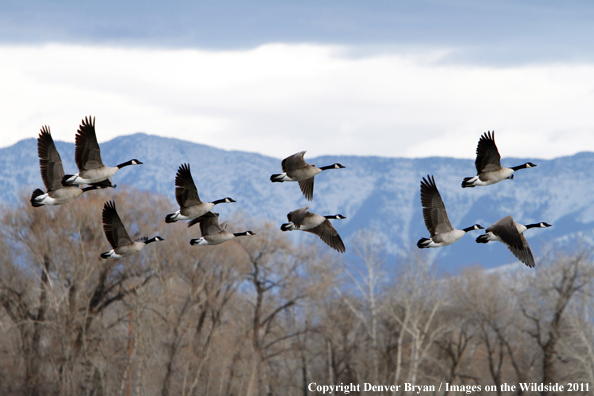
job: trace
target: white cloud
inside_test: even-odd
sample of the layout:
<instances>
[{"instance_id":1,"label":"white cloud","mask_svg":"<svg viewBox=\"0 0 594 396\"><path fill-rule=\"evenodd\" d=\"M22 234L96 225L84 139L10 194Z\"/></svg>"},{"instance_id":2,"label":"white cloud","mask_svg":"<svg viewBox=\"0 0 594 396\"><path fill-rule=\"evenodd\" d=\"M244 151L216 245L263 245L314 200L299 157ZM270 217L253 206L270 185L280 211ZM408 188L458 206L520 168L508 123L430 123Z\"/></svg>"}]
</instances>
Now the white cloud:
<instances>
[{"instance_id":1,"label":"white cloud","mask_svg":"<svg viewBox=\"0 0 594 396\"><path fill-rule=\"evenodd\" d=\"M99 141L140 131L158 135L179 138L222 148L258 152L280 158L301 150L308 150L308 157L323 154L349 154L418 157L439 155L472 158L480 135L487 130L496 130L500 152L506 157L552 158L594 148L594 64L549 64L504 68L440 63L447 50L428 50L349 57L349 47L272 44L244 51L221 51L112 48L53 44L41 46L0 46L2 86L0 90L0 146L6 146L26 137L35 137L42 125L49 124L56 139L73 142L78 123L86 115L96 115Z\"/></svg>"}]
</instances>

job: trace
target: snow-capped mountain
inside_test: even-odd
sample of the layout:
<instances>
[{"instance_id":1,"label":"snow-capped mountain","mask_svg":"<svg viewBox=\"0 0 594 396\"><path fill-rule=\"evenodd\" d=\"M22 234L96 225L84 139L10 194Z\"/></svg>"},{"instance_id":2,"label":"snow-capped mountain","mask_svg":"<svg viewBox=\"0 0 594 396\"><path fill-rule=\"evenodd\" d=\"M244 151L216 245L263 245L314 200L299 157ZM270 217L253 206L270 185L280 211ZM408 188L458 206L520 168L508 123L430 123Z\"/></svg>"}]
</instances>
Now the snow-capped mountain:
<instances>
[{"instance_id":1,"label":"snow-capped mountain","mask_svg":"<svg viewBox=\"0 0 594 396\"><path fill-rule=\"evenodd\" d=\"M354 156L305 157L308 162L321 166L339 162L347 168L327 171L316 176L313 203L304 199L296 183L270 183L270 174L281 172L280 160L252 153L222 150L181 140L158 137L140 133L121 137L101 144L104 164L114 165L135 158L143 162L143 166L125 167L111 179L118 185L129 184L138 189L164 194L172 199L172 212L176 209L174 201L174 180L178 165L189 162L201 199L209 201L229 196L238 202L220 207L221 219L231 219L234 210L241 210L256 217L269 219L280 224L285 222L288 211L310 204L310 211L323 215L340 213L348 218L333 222L349 250L349 240L357 231L372 232L381 239L390 258L416 249L417 239L429 236L423 222L419 191L421 178L428 175L434 175L453 227L462 228L478 223L486 227L504 216L512 215L517 222L525 224L543 221L553 224L552 228L528 230L525 234L532 248L537 263L553 241L590 241L594 233L594 177L590 171L594 165L594 153L588 152L550 160L502 158L502 166L516 166L529 160L537 164L536 168L517 171L514 178L492 186L461 189L462 178L475 174L474 161L440 157L413 159ZM36 139L28 139L0 150L0 193L4 203L10 205L16 203L20 193L43 187L38 164ZM492 267L516 261L513 255L500 243L478 244L474 241L483 231L473 231L453 245L439 249L427 249L421 252L449 272L473 264ZM76 173L73 143L55 142L67 173ZM287 156L294 153L278 153Z\"/></svg>"}]
</instances>

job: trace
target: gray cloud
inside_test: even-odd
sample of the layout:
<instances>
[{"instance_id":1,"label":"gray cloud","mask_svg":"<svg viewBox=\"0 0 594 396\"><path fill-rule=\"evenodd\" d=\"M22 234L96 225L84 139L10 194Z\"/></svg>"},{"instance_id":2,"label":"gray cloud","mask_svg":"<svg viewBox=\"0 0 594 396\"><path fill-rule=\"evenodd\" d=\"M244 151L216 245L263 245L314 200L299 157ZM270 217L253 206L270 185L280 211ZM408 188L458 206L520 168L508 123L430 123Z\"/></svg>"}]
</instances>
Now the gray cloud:
<instances>
[{"instance_id":1,"label":"gray cloud","mask_svg":"<svg viewBox=\"0 0 594 396\"><path fill-rule=\"evenodd\" d=\"M556 61L593 61L594 57L591 40L594 35L594 4L585 0L573 2L492 0L478 2L467 0L434 1L428 0L411 2L370 0L363 2L324 2L309 0L273 1L269 0L212 2L208 1L84 1L10 1L0 4L0 42L13 44L59 42L75 44L91 44L178 48L198 48L225 49L253 48L270 42L337 44L375 48L387 46L420 46L458 48L444 62L480 63L499 66Z\"/></svg>"}]
</instances>

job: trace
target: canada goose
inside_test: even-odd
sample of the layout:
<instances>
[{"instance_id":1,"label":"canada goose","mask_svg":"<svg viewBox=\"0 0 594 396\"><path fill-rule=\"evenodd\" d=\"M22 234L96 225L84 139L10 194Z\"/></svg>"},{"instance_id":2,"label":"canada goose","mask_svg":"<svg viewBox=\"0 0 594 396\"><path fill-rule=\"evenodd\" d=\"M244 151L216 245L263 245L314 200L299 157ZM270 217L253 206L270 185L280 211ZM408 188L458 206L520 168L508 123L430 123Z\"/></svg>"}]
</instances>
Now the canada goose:
<instances>
[{"instance_id":1,"label":"canada goose","mask_svg":"<svg viewBox=\"0 0 594 396\"><path fill-rule=\"evenodd\" d=\"M345 168L344 166L338 163L331 165L318 168L315 165L306 163L304 159L305 150L285 158L282 162L282 169L284 173L280 174L272 174L270 180L274 182L297 181L303 194L307 200L311 201L313 199L314 177L318 174L325 170Z\"/></svg>"},{"instance_id":2,"label":"canada goose","mask_svg":"<svg viewBox=\"0 0 594 396\"><path fill-rule=\"evenodd\" d=\"M435 248L449 245L457 241L468 232L474 230L483 229L483 227L477 224L461 230L453 228L448 218L446 209L442 199L435 183L434 177L429 175L421 181L421 201L423 208L423 215L426 227L430 233L431 238L421 238L416 245L420 248Z\"/></svg>"},{"instance_id":3,"label":"canada goose","mask_svg":"<svg viewBox=\"0 0 594 396\"><path fill-rule=\"evenodd\" d=\"M345 247L338 233L328 219L345 219L346 217L340 214L328 216L321 216L308 211L309 206L306 206L288 213L287 217L289 222L281 225L281 231L288 231L299 230L312 233L321 238L324 243L341 253L345 253Z\"/></svg>"},{"instance_id":4,"label":"canada goose","mask_svg":"<svg viewBox=\"0 0 594 396\"><path fill-rule=\"evenodd\" d=\"M79 185L84 184L91 184L99 182L109 178L115 174L118 170L126 166L133 165L139 165L143 163L135 159L131 160L113 167L105 166L102 162L100 151L95 132L95 118L85 117L80 126L75 137L75 161L79 170L77 174L64 176L63 183L70 185L75 184Z\"/></svg>"},{"instance_id":5,"label":"canada goose","mask_svg":"<svg viewBox=\"0 0 594 396\"><path fill-rule=\"evenodd\" d=\"M198 239L192 239L190 242L191 245L217 245L240 236L251 236L256 234L251 231L247 231L239 233L231 233L225 230L228 223L227 221L219 225L218 217L219 213L208 212L195 220L199 220L202 237Z\"/></svg>"},{"instance_id":6,"label":"canada goose","mask_svg":"<svg viewBox=\"0 0 594 396\"><path fill-rule=\"evenodd\" d=\"M165 240L158 235L150 239L143 237L139 238L134 241L130 238L116 210L115 202L109 201L104 204L102 215L103 228L105 235L113 249L110 251L101 254L101 258L105 259L110 258L124 258L140 252L148 243Z\"/></svg>"},{"instance_id":7,"label":"canada goose","mask_svg":"<svg viewBox=\"0 0 594 396\"><path fill-rule=\"evenodd\" d=\"M199 197L198 192L192 177L189 164L182 164L177 171L175 182L176 187L175 192L177 201L181 209L173 213L167 215L165 219L166 223L172 223L181 220L193 220L203 215L211 210L216 205L222 203L231 203L236 201L228 197L210 202L202 202ZM187 226L190 227L198 222L191 221Z\"/></svg>"},{"instance_id":8,"label":"canada goose","mask_svg":"<svg viewBox=\"0 0 594 396\"><path fill-rule=\"evenodd\" d=\"M48 126L43 126L38 138L38 152L41 174L47 193L45 193L40 189L36 189L32 194L30 201L33 207L38 207L46 205L59 205L65 203L78 197L83 193L90 190L114 187L108 179L106 180L81 189L75 186L66 186L62 185L62 181L64 174L63 167L60 156L56 148Z\"/></svg>"},{"instance_id":9,"label":"canada goose","mask_svg":"<svg viewBox=\"0 0 594 396\"><path fill-rule=\"evenodd\" d=\"M505 244L512 253L522 262L531 268L535 266L535 262L530 248L526 239L523 234L527 229L534 228L546 228L552 226L545 222L526 225L519 224L514 221L512 216L506 216L496 222L485 230L486 234L480 235L476 240L477 243L487 243L490 241L499 241Z\"/></svg>"},{"instance_id":10,"label":"canada goose","mask_svg":"<svg viewBox=\"0 0 594 396\"><path fill-rule=\"evenodd\" d=\"M520 169L536 167L536 165L530 162L510 168L502 167L500 163L501 158L494 140L495 136L494 132L488 131L482 135L478 143L476 152L477 156L475 161L475 165L477 170L477 176L471 177L465 177L462 183L462 188L470 187L491 185L508 178L513 180L513 173Z\"/></svg>"}]
</instances>

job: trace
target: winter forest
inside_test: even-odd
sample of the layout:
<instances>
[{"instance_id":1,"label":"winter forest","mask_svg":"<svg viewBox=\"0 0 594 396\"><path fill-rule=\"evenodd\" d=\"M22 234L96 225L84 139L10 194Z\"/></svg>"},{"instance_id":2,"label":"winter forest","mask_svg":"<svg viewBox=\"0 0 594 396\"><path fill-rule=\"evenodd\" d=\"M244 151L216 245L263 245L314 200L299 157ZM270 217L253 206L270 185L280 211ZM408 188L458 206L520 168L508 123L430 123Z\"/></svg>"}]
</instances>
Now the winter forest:
<instances>
[{"instance_id":1,"label":"winter forest","mask_svg":"<svg viewBox=\"0 0 594 396\"><path fill-rule=\"evenodd\" d=\"M101 190L59 207L32 208L24 191L20 205L4 207L1 213L0 302L0 395L221 395L302 395L323 394L318 385L361 384L361 390L349 394L405 395L414 393L401 386L398 391L363 391L363 384L435 386L435 390L419 394L464 395L471 386L480 385L472 394L508 395L557 394L586 395L594 383L593 266L590 249L575 242L540 259L536 268L518 267L486 271L476 266L452 276L437 277L424 259L424 252L413 246L405 259L388 261L382 253L382 241L370 230L361 229L350 241L357 260L347 259L322 243L311 244L314 235L292 244L277 226L246 214L236 216L229 228L255 230L256 237L240 238L218 246L192 246L187 242L199 232L180 223L165 225L163 217L171 208L171 201L165 196L118 187L118 210L132 237L160 234L166 242L148 246L141 254L121 260L102 260L98 255L108 247L100 222L102 205L113 193ZM518 384L564 384L564 392L529 390ZM514 384L515 390L504 391L501 384ZM485 391L486 385L494 385L497 391ZM579 385L568 393L567 384Z\"/></svg>"}]
</instances>

